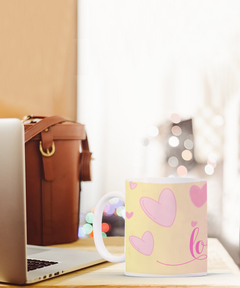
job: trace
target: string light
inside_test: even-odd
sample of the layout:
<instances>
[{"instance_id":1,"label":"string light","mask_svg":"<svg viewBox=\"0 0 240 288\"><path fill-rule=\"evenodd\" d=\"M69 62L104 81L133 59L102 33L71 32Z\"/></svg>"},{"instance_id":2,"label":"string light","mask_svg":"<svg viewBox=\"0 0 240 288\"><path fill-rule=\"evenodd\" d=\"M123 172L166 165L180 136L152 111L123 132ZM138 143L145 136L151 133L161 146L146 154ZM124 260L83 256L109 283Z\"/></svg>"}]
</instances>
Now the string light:
<instances>
[{"instance_id":1,"label":"string light","mask_svg":"<svg viewBox=\"0 0 240 288\"><path fill-rule=\"evenodd\" d=\"M192 140L188 139L187 138L184 142L184 147L187 149L191 150L192 149L194 145Z\"/></svg>"},{"instance_id":2,"label":"string light","mask_svg":"<svg viewBox=\"0 0 240 288\"><path fill-rule=\"evenodd\" d=\"M110 229L110 225L107 223L102 223L102 232L106 232L105 233L109 231Z\"/></svg>"},{"instance_id":3,"label":"string light","mask_svg":"<svg viewBox=\"0 0 240 288\"><path fill-rule=\"evenodd\" d=\"M177 158L175 156L171 156L168 160L168 162L169 166L173 167L177 167L179 162Z\"/></svg>"},{"instance_id":4,"label":"string light","mask_svg":"<svg viewBox=\"0 0 240 288\"><path fill-rule=\"evenodd\" d=\"M86 222L92 224L93 222L93 213L89 212L91 213L87 213L85 217Z\"/></svg>"},{"instance_id":5,"label":"string light","mask_svg":"<svg viewBox=\"0 0 240 288\"><path fill-rule=\"evenodd\" d=\"M176 126L173 126L171 130L173 135L178 136L180 136L182 134L182 130L179 126L175 125Z\"/></svg>"},{"instance_id":6,"label":"string light","mask_svg":"<svg viewBox=\"0 0 240 288\"><path fill-rule=\"evenodd\" d=\"M208 164L212 166L214 168L216 168L217 164L216 162L214 163L212 163L212 162L208 160L207 163Z\"/></svg>"},{"instance_id":7,"label":"string light","mask_svg":"<svg viewBox=\"0 0 240 288\"><path fill-rule=\"evenodd\" d=\"M179 144L179 139L177 138L178 137L172 136L170 137L168 142L170 146L175 147L177 147Z\"/></svg>"},{"instance_id":8,"label":"string light","mask_svg":"<svg viewBox=\"0 0 240 288\"><path fill-rule=\"evenodd\" d=\"M117 204L119 202L119 198L112 198L110 201L109 199L109 203L112 204Z\"/></svg>"},{"instance_id":9,"label":"string light","mask_svg":"<svg viewBox=\"0 0 240 288\"><path fill-rule=\"evenodd\" d=\"M172 113L174 114L171 114L170 118L173 123L177 124L181 121L181 117L176 113Z\"/></svg>"},{"instance_id":10,"label":"string light","mask_svg":"<svg viewBox=\"0 0 240 288\"><path fill-rule=\"evenodd\" d=\"M147 146L149 145L149 139L145 137L143 138L141 138L140 141L141 145L146 147Z\"/></svg>"},{"instance_id":11,"label":"string light","mask_svg":"<svg viewBox=\"0 0 240 288\"><path fill-rule=\"evenodd\" d=\"M214 173L214 169L212 165L207 164L205 167L205 169L204 169L206 174L208 175L212 175Z\"/></svg>"},{"instance_id":12,"label":"string light","mask_svg":"<svg viewBox=\"0 0 240 288\"><path fill-rule=\"evenodd\" d=\"M93 230L93 229L92 225L87 223L88 224L84 224L83 227L84 231L85 229L86 234L90 234Z\"/></svg>"},{"instance_id":13,"label":"string light","mask_svg":"<svg viewBox=\"0 0 240 288\"><path fill-rule=\"evenodd\" d=\"M116 209L117 208L123 205L123 202L118 198L114 198L109 201L109 202L112 206L113 207Z\"/></svg>"},{"instance_id":14,"label":"string light","mask_svg":"<svg viewBox=\"0 0 240 288\"><path fill-rule=\"evenodd\" d=\"M125 207L123 206L121 206L117 208L116 212L119 217L125 218Z\"/></svg>"},{"instance_id":15,"label":"string light","mask_svg":"<svg viewBox=\"0 0 240 288\"><path fill-rule=\"evenodd\" d=\"M105 212L105 213L109 211L110 207L110 204L108 202L105 206L103 211Z\"/></svg>"},{"instance_id":16,"label":"string light","mask_svg":"<svg viewBox=\"0 0 240 288\"><path fill-rule=\"evenodd\" d=\"M82 238L86 236L86 232L84 228L83 227L79 227L78 232L79 239L80 238Z\"/></svg>"},{"instance_id":17,"label":"string light","mask_svg":"<svg viewBox=\"0 0 240 288\"><path fill-rule=\"evenodd\" d=\"M105 205L104 209L104 213L106 216L110 216L114 214L119 217L125 219L125 207L123 206L123 202L121 199L117 198L113 198ZM91 209L91 212L87 213L84 218L87 223L82 226L80 226L78 232L78 236L81 238L85 237L89 237L93 238L94 237L93 232L93 220L95 207L94 209ZM102 237L107 237L107 233L111 230L111 226L109 223L103 222L102 225Z\"/></svg>"},{"instance_id":18,"label":"string light","mask_svg":"<svg viewBox=\"0 0 240 288\"><path fill-rule=\"evenodd\" d=\"M192 158L192 153L188 150L184 150L182 153L182 158L186 161L190 161Z\"/></svg>"},{"instance_id":19,"label":"string light","mask_svg":"<svg viewBox=\"0 0 240 288\"><path fill-rule=\"evenodd\" d=\"M187 168L184 166L182 165L178 167L177 170L177 174L180 176L186 176L188 172Z\"/></svg>"},{"instance_id":20,"label":"string light","mask_svg":"<svg viewBox=\"0 0 240 288\"><path fill-rule=\"evenodd\" d=\"M109 209L107 210L105 210L105 214L107 215L111 215L114 214L115 210L115 208L111 205L109 205Z\"/></svg>"}]
</instances>

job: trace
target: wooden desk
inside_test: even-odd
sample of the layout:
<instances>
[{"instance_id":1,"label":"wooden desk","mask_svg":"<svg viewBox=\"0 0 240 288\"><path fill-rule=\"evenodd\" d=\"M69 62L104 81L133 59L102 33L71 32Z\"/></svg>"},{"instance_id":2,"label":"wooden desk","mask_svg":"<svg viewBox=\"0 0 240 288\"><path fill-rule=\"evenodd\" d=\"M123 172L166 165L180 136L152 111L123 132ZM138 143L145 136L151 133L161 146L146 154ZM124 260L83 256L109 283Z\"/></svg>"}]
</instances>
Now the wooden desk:
<instances>
[{"instance_id":1,"label":"wooden desk","mask_svg":"<svg viewBox=\"0 0 240 288\"><path fill-rule=\"evenodd\" d=\"M201 277L175 278L153 278L129 277L124 275L124 263L115 264L106 262L95 266L74 272L29 286L27 287L92 287L125 287L163 287L167 288L182 287L205 287L223 287L227 288L240 287L240 270L227 252L218 240L213 238L208 241L209 246L208 269L208 275ZM57 245L54 247L59 247L73 249L82 249L92 251L96 251L94 244L93 239L81 239L71 244ZM110 252L116 254L121 254L123 251L123 238L119 237L110 237L104 239L107 246ZM7 285L1 285L2 287L11 287Z\"/></svg>"}]
</instances>

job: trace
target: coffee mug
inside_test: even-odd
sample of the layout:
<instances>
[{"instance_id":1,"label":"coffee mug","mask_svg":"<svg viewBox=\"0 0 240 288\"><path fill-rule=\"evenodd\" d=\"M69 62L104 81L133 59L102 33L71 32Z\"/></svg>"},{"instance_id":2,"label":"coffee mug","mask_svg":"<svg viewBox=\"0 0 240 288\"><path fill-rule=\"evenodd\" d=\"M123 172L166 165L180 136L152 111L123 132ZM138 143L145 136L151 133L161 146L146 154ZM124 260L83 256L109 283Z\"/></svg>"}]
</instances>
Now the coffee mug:
<instances>
[{"instance_id":1,"label":"coffee mug","mask_svg":"<svg viewBox=\"0 0 240 288\"><path fill-rule=\"evenodd\" d=\"M132 276L159 277L190 276L202 276L207 274L207 183L205 179L182 178L139 178L139 179L126 179L126 193L118 192L111 192L102 197L95 209L93 223L93 229L95 245L100 255L105 259L111 262L125 262L125 275ZM109 253L104 244L102 237L101 227L103 210L108 201L116 197L120 198L125 204L125 253L120 256L115 256Z\"/></svg>"}]
</instances>

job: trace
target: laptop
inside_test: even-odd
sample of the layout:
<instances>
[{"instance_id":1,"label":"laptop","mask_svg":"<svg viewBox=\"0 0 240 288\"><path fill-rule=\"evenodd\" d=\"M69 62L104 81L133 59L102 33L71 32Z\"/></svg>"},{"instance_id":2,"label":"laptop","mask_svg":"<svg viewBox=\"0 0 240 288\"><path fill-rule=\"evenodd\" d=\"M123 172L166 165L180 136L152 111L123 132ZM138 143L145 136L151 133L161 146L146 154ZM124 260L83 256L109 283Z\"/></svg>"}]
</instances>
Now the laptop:
<instances>
[{"instance_id":1,"label":"laptop","mask_svg":"<svg viewBox=\"0 0 240 288\"><path fill-rule=\"evenodd\" d=\"M106 261L96 252L37 246L31 245L27 245L26 232L25 169L25 155L24 132L24 127L22 123L19 119L13 119L8 118L4 119L0 119L0 282L5 282L15 284L28 284L59 276L66 273L94 265Z\"/></svg>"}]
</instances>

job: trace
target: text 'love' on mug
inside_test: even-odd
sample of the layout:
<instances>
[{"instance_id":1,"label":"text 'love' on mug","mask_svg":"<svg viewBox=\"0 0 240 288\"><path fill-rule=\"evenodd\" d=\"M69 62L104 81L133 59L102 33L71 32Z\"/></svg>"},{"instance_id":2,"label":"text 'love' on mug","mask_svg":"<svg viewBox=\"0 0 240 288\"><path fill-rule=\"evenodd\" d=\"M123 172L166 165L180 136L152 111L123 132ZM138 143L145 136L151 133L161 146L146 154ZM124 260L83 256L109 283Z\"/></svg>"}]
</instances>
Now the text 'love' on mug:
<instances>
[{"instance_id":1,"label":"text 'love' on mug","mask_svg":"<svg viewBox=\"0 0 240 288\"><path fill-rule=\"evenodd\" d=\"M201 179L183 178L141 178L137 179L126 179L126 194L119 192L111 192L107 194L100 200L95 209L93 225L95 245L100 255L105 259L111 262L125 262L125 275L134 276L158 277L181 276L201 276L207 274L207 185L206 180ZM103 210L108 201L115 197L120 198L125 204L125 253L120 256L114 256L108 252L103 242L101 228Z\"/></svg>"}]
</instances>

